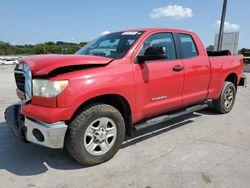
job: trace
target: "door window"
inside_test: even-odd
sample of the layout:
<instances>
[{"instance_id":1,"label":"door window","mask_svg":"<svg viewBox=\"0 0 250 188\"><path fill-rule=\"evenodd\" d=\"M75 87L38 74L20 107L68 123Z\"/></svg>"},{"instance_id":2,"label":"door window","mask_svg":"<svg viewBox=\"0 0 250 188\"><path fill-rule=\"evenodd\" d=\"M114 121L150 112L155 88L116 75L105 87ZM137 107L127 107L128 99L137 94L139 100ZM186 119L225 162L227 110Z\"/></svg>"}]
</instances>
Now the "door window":
<instances>
[{"instance_id":1,"label":"door window","mask_svg":"<svg viewBox=\"0 0 250 188\"><path fill-rule=\"evenodd\" d=\"M191 35L183 34L179 34L181 48L182 50L183 58L189 58L193 57L198 56L198 52L195 44L193 39Z\"/></svg>"},{"instance_id":2,"label":"door window","mask_svg":"<svg viewBox=\"0 0 250 188\"><path fill-rule=\"evenodd\" d=\"M157 33L152 35L147 39L144 42L138 54L138 55L143 56L145 52L146 49L150 47L163 47L166 49L167 57L168 60L172 60L176 59L176 53L174 39L172 34L170 33Z\"/></svg>"}]
</instances>

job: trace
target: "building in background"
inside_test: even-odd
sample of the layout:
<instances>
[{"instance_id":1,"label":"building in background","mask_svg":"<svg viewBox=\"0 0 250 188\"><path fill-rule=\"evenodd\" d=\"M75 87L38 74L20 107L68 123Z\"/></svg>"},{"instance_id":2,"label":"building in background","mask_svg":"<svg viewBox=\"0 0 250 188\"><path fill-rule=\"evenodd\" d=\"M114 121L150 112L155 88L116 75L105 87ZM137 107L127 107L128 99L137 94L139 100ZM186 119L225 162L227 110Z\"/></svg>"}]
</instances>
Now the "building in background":
<instances>
[{"instance_id":1,"label":"building in background","mask_svg":"<svg viewBox=\"0 0 250 188\"><path fill-rule=\"evenodd\" d=\"M222 50L230 50L231 54L235 55L238 54L238 48L239 36L239 32L232 32L228 33L224 33L223 36L222 46ZM218 34L216 34L215 37L214 49L217 49L218 41Z\"/></svg>"}]
</instances>

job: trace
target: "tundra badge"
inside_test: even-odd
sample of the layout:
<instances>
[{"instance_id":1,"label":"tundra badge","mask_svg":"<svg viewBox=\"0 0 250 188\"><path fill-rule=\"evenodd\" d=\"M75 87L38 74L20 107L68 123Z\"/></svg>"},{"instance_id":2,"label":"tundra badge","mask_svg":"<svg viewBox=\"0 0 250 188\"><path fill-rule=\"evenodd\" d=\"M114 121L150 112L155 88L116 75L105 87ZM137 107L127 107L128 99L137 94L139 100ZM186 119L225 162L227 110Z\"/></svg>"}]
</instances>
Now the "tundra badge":
<instances>
[{"instance_id":1,"label":"tundra badge","mask_svg":"<svg viewBox=\"0 0 250 188\"><path fill-rule=\"evenodd\" d=\"M167 96L158 96L160 97L155 97L151 99L153 102L159 101L162 100L166 100L167 98Z\"/></svg>"}]
</instances>

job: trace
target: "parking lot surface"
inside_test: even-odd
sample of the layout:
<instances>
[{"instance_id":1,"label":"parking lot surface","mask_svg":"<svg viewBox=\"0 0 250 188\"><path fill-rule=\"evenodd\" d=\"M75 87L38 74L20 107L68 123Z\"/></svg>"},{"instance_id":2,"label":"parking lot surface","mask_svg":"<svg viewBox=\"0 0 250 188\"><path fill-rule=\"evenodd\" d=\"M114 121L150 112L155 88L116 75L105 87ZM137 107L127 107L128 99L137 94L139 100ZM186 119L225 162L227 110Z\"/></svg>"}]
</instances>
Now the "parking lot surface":
<instances>
[{"instance_id":1,"label":"parking lot surface","mask_svg":"<svg viewBox=\"0 0 250 188\"><path fill-rule=\"evenodd\" d=\"M31 144L22 143L15 139L10 131L6 126L3 113L6 107L17 100L15 93L15 85L13 73L13 66L0 66L0 187L15 187L22 188L37 187L46 188L103 187L143 187L152 188L156 187L185 188L217 187L246 188L250 188L250 88L239 88L234 109L229 114L221 115L215 113L209 109L198 112L184 118L176 120L146 131L138 133L132 138L127 138L122 147L113 159L103 164L92 167L84 167L75 162L67 153L65 150L54 150ZM248 80L250 80L250 73L246 73Z\"/></svg>"}]
</instances>

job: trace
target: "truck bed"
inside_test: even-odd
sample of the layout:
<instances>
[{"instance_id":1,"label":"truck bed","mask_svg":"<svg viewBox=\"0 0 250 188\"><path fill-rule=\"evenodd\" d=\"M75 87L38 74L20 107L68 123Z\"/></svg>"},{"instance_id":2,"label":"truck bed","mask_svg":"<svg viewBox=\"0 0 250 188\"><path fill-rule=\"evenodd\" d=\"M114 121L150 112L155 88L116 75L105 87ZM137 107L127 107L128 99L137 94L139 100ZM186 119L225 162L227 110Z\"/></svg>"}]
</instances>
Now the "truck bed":
<instances>
[{"instance_id":1,"label":"truck bed","mask_svg":"<svg viewBox=\"0 0 250 188\"><path fill-rule=\"evenodd\" d=\"M213 99L218 98L220 92L223 85L224 79L226 77L230 74L233 73L237 75L237 81L236 79L237 84L239 83L243 68L243 62L242 55L227 55L223 56L210 56L208 57L210 62L211 68L211 77L209 89L209 97L207 98L211 98Z\"/></svg>"},{"instance_id":2,"label":"truck bed","mask_svg":"<svg viewBox=\"0 0 250 188\"><path fill-rule=\"evenodd\" d=\"M207 53L209 57L218 56L224 56L231 55L231 52L228 50L224 50L222 51L207 51Z\"/></svg>"}]
</instances>

